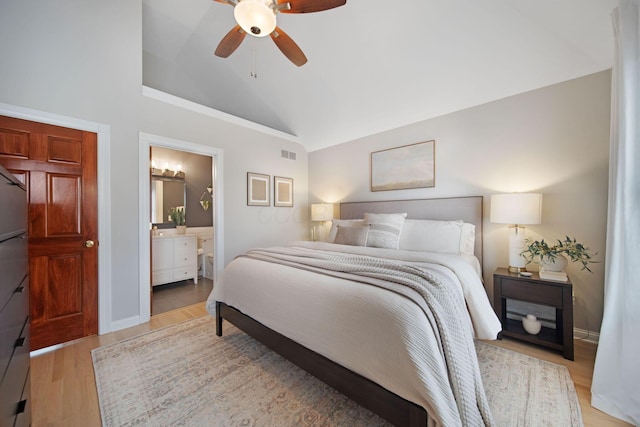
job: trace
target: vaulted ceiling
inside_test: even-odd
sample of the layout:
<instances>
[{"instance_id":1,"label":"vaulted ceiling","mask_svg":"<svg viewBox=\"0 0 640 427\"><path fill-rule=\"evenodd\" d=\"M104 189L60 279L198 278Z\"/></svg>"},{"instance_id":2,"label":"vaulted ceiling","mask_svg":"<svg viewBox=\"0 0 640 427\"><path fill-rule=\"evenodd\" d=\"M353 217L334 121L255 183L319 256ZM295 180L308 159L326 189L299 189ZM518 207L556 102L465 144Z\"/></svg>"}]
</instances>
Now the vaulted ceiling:
<instances>
[{"instance_id":1,"label":"vaulted ceiling","mask_svg":"<svg viewBox=\"0 0 640 427\"><path fill-rule=\"evenodd\" d=\"M300 47L308 58L308 63L297 68L281 53L269 37L248 37L227 60L213 55L219 42L235 24L232 6L211 0L143 0L143 82L147 86L292 135L310 151L319 149L610 68L613 60L613 33L610 16L617 0L347 0L347 5L323 12L302 14L278 14L278 24Z\"/></svg>"}]
</instances>

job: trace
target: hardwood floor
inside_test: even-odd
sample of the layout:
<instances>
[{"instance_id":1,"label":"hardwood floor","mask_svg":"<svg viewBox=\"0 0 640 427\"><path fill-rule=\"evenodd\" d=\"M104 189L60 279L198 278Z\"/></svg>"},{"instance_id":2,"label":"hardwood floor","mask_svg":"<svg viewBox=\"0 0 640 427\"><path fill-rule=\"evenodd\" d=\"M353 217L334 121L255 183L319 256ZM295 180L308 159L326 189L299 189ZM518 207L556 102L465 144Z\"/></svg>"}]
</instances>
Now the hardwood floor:
<instances>
[{"instance_id":1,"label":"hardwood floor","mask_svg":"<svg viewBox=\"0 0 640 427\"><path fill-rule=\"evenodd\" d=\"M152 330L202 316L207 314L203 302L154 316L150 322L134 327L101 336L94 336L81 339L50 352L33 357L31 361L31 382L33 402L32 409L32 427L51 426L63 426L67 427L82 426L100 426L101 422L92 361L90 353L92 349ZM590 406L590 390L596 345L577 340L575 344L575 362L569 361L558 354L517 341L505 339L493 343L503 347L566 366L570 371L575 384L581 407L585 426L627 426L630 425L607 415Z\"/></svg>"},{"instance_id":2,"label":"hardwood floor","mask_svg":"<svg viewBox=\"0 0 640 427\"><path fill-rule=\"evenodd\" d=\"M31 385L33 402L32 409L32 427L44 426L87 427L100 426L101 422L91 354L92 349L149 331L206 315L204 302L176 310L153 316L150 322L123 330L103 335L84 338L51 352L36 356L31 358Z\"/></svg>"},{"instance_id":3,"label":"hardwood floor","mask_svg":"<svg viewBox=\"0 0 640 427\"><path fill-rule=\"evenodd\" d=\"M152 306L152 316L201 302L206 301L213 288L213 280L203 277L198 280L198 284L194 284L194 280L187 280L153 287Z\"/></svg>"}]
</instances>

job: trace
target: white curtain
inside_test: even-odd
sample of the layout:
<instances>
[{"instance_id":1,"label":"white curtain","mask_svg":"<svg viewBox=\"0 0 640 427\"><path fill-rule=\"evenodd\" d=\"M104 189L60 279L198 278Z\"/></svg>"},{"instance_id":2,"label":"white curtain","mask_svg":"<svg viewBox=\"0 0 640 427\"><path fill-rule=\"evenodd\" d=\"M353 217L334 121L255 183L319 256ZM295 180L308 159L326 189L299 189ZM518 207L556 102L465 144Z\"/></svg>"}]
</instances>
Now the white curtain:
<instances>
[{"instance_id":1,"label":"white curtain","mask_svg":"<svg viewBox=\"0 0 640 427\"><path fill-rule=\"evenodd\" d=\"M616 49L612 75L612 99L608 218L604 311L592 385L592 406L635 425L640 425L640 270L637 263L640 258L640 21L639 0L621 0L613 13L613 23Z\"/></svg>"}]
</instances>

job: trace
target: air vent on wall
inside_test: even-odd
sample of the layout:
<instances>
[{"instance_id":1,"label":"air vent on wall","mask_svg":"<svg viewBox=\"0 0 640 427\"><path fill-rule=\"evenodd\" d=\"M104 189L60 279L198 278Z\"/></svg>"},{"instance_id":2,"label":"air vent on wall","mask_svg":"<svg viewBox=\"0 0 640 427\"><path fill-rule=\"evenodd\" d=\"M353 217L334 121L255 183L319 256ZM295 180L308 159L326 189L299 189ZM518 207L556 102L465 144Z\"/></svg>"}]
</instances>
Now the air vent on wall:
<instances>
[{"instance_id":1,"label":"air vent on wall","mask_svg":"<svg viewBox=\"0 0 640 427\"><path fill-rule=\"evenodd\" d=\"M296 160L296 153L294 152L289 151L285 150L281 150L281 157L284 158L292 160Z\"/></svg>"}]
</instances>

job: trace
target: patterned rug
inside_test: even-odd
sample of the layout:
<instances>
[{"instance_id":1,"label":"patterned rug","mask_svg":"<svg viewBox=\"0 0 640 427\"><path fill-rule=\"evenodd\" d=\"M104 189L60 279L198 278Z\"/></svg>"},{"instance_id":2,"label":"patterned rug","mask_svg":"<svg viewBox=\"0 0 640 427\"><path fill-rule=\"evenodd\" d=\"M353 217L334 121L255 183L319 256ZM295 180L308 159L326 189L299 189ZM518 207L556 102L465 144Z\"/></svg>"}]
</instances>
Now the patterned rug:
<instances>
[{"instance_id":1,"label":"patterned rug","mask_svg":"<svg viewBox=\"0 0 640 427\"><path fill-rule=\"evenodd\" d=\"M298 426L384 426L386 422L286 360L226 322L222 338L215 337L214 318L206 316L154 331L113 344L95 349L92 353L103 426ZM477 348L484 383L496 426L582 426L581 414L573 383L567 368L478 341Z\"/></svg>"}]
</instances>

